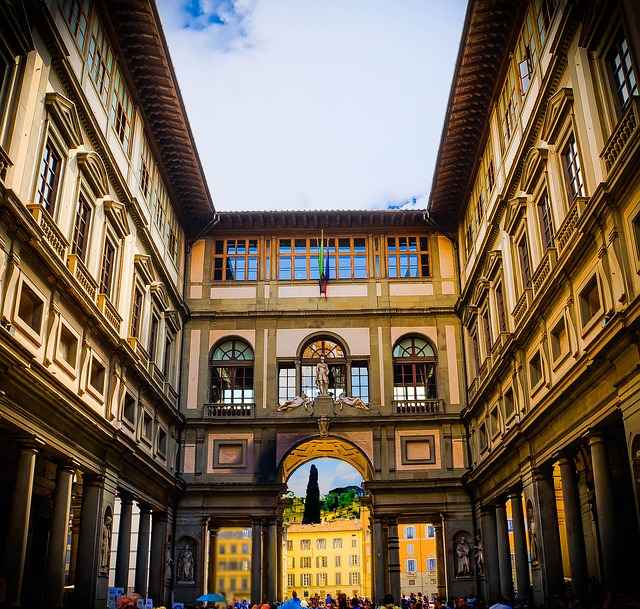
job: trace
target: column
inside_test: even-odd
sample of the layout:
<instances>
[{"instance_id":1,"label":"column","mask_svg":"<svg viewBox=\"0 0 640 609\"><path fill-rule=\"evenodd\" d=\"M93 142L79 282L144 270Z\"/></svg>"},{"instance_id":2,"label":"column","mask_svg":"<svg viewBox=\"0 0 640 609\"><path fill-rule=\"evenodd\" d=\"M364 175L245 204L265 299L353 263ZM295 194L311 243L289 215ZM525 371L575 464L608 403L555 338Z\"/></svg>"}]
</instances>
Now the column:
<instances>
[{"instance_id":1,"label":"column","mask_svg":"<svg viewBox=\"0 0 640 609\"><path fill-rule=\"evenodd\" d=\"M203 517L201 524L200 565L199 575L200 589L200 594L206 594L208 591L208 577L209 555L209 517Z\"/></svg>"},{"instance_id":2,"label":"column","mask_svg":"<svg viewBox=\"0 0 640 609\"><path fill-rule=\"evenodd\" d=\"M151 507L146 504L139 504L140 516L137 546L135 581L135 591L143 597L147 595L148 587L147 573L149 564L149 550L151 526Z\"/></svg>"},{"instance_id":3,"label":"column","mask_svg":"<svg viewBox=\"0 0 640 609\"><path fill-rule=\"evenodd\" d=\"M446 589L445 567L446 555L444 549L444 542L443 538L444 528L441 521L433 524L435 537L436 549L437 579L437 593L439 598L445 599L447 588Z\"/></svg>"},{"instance_id":4,"label":"column","mask_svg":"<svg viewBox=\"0 0 640 609\"><path fill-rule=\"evenodd\" d=\"M268 539L265 557L267 576L267 583L266 590L267 600L270 602L277 600L277 581L279 577L277 559L277 522L274 520L268 523Z\"/></svg>"},{"instance_id":5,"label":"column","mask_svg":"<svg viewBox=\"0 0 640 609\"><path fill-rule=\"evenodd\" d=\"M586 556L580 505L574 461L564 455L558 462L560 467L562 486L567 541L573 588L578 598L583 599L587 577Z\"/></svg>"},{"instance_id":6,"label":"column","mask_svg":"<svg viewBox=\"0 0 640 609\"><path fill-rule=\"evenodd\" d=\"M504 501L500 500L496 507L496 525L497 541L500 593L505 599L511 599L513 595L513 586L508 529L506 509Z\"/></svg>"},{"instance_id":7,"label":"column","mask_svg":"<svg viewBox=\"0 0 640 609\"><path fill-rule=\"evenodd\" d=\"M284 573L283 564L283 550L284 536L282 520L278 520L277 525L277 564L278 566L277 571L278 575L276 592L277 598L274 600L281 601L284 599L283 580Z\"/></svg>"},{"instance_id":8,"label":"column","mask_svg":"<svg viewBox=\"0 0 640 609\"><path fill-rule=\"evenodd\" d=\"M493 601L498 597L500 588L499 571L499 561L497 545L497 536L496 513L494 506L483 506L481 514L481 521L482 541L484 552L485 587L484 596L489 601Z\"/></svg>"},{"instance_id":9,"label":"column","mask_svg":"<svg viewBox=\"0 0 640 609\"><path fill-rule=\"evenodd\" d=\"M208 556L207 579L207 588L208 592L213 593L217 590L216 581L216 566L217 544L217 537L218 529L213 520L210 520L208 526L209 545Z\"/></svg>"},{"instance_id":10,"label":"column","mask_svg":"<svg viewBox=\"0 0 640 609\"><path fill-rule=\"evenodd\" d=\"M102 514L102 501L104 489L104 477L97 475L85 475L83 478L82 505L80 517L80 526L74 586L74 605L79 609L84 609L95 605L96 588L99 566L100 543L103 523Z\"/></svg>"},{"instance_id":11,"label":"column","mask_svg":"<svg viewBox=\"0 0 640 609\"><path fill-rule=\"evenodd\" d=\"M155 606L160 606L165 604L165 571L167 548L168 521L166 512L153 511L152 516L151 543L149 574L149 595L153 601Z\"/></svg>"},{"instance_id":12,"label":"column","mask_svg":"<svg viewBox=\"0 0 640 609\"><path fill-rule=\"evenodd\" d=\"M534 471L534 483L538 499L539 519L540 527L539 534L540 552L546 602L563 594L564 588L564 579L558 521L552 468L547 466Z\"/></svg>"},{"instance_id":13,"label":"column","mask_svg":"<svg viewBox=\"0 0 640 609\"><path fill-rule=\"evenodd\" d=\"M517 491L510 494L508 498L511 502L515 561L518 597L521 599L528 599L530 594L530 584L526 535L524 516L521 492Z\"/></svg>"},{"instance_id":14,"label":"column","mask_svg":"<svg viewBox=\"0 0 640 609\"><path fill-rule=\"evenodd\" d=\"M251 576L251 593L252 601L258 603L262 602L262 522L257 519L252 521Z\"/></svg>"},{"instance_id":15,"label":"column","mask_svg":"<svg viewBox=\"0 0 640 609\"><path fill-rule=\"evenodd\" d=\"M133 501L132 496L124 492L120 492L119 496L121 504L115 571L115 587L124 588L125 594L128 590L128 585L130 561L131 528L132 518L132 509Z\"/></svg>"},{"instance_id":16,"label":"column","mask_svg":"<svg viewBox=\"0 0 640 609\"><path fill-rule=\"evenodd\" d=\"M601 557L601 566L604 586L608 589L612 589L615 582L615 515L616 511L613 499L613 492L606 447L603 435L595 432L589 438L589 443L593 473L593 479Z\"/></svg>"},{"instance_id":17,"label":"column","mask_svg":"<svg viewBox=\"0 0 640 609\"><path fill-rule=\"evenodd\" d=\"M387 543L389 562L388 561L389 583L389 592L393 597L395 603L399 603L401 590L400 573L399 541L398 532L398 525L397 518L390 518L387 524L388 528Z\"/></svg>"},{"instance_id":18,"label":"column","mask_svg":"<svg viewBox=\"0 0 640 609\"><path fill-rule=\"evenodd\" d=\"M16 477L16 483L12 499L5 546L4 551L4 571L6 575L6 590L5 605L10 606L20 606L23 579L26 555L36 458L40 446L30 439L22 441L18 444L18 459Z\"/></svg>"},{"instance_id":19,"label":"column","mask_svg":"<svg viewBox=\"0 0 640 609\"><path fill-rule=\"evenodd\" d=\"M373 522L373 536L374 558L373 570L374 574L374 588L373 592L376 605L382 605L382 601L385 594L385 551L386 545L384 531L384 524L382 519L374 517Z\"/></svg>"},{"instance_id":20,"label":"column","mask_svg":"<svg viewBox=\"0 0 640 609\"><path fill-rule=\"evenodd\" d=\"M47 559L46 593L47 607L57 609L63 606L64 581L65 575L64 571L67 539L69 524L73 479L75 472L75 467L71 464L62 464L58 466L57 477L54 499L53 514Z\"/></svg>"}]
</instances>

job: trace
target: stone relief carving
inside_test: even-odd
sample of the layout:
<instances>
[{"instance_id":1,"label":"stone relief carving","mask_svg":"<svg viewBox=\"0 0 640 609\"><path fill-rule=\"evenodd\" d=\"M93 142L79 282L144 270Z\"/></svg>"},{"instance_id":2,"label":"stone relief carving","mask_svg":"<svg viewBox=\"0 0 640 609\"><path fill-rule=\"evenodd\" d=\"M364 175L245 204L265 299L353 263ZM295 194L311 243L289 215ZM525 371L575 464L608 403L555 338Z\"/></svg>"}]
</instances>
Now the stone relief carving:
<instances>
[{"instance_id":1,"label":"stone relief carving","mask_svg":"<svg viewBox=\"0 0 640 609\"><path fill-rule=\"evenodd\" d=\"M453 542L455 561L455 577L466 577L472 575L471 560L471 554L472 548L468 541L470 535L464 531L461 531L455 534Z\"/></svg>"}]
</instances>

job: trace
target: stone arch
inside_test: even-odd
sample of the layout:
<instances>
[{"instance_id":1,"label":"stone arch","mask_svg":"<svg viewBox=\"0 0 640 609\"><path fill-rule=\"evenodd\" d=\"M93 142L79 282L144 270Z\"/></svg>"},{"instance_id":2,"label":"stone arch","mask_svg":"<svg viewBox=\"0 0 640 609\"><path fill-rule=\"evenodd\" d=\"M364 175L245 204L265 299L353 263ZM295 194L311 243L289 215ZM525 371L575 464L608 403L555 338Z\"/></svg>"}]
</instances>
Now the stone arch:
<instances>
[{"instance_id":1,"label":"stone arch","mask_svg":"<svg viewBox=\"0 0 640 609\"><path fill-rule=\"evenodd\" d=\"M289 447L279 460L277 465L278 479L285 484L297 468L314 459L323 457L341 460L353 466L362 476L365 481L373 479L373 465L369 457L363 449L354 442L336 435L329 435L325 437L312 436L304 438Z\"/></svg>"},{"instance_id":2,"label":"stone arch","mask_svg":"<svg viewBox=\"0 0 640 609\"><path fill-rule=\"evenodd\" d=\"M303 338L297 347L296 354L297 359L301 360L305 348L310 344L317 340L320 340L324 338L331 340L340 346L344 353L345 358L350 358L350 350L349 346L344 339L335 333L330 331L317 331L311 333Z\"/></svg>"},{"instance_id":3,"label":"stone arch","mask_svg":"<svg viewBox=\"0 0 640 609\"><path fill-rule=\"evenodd\" d=\"M97 198L103 197L109 194L109 183L107 169L102 159L99 154L93 151L79 152L77 156L78 166L89 183Z\"/></svg>"}]
</instances>

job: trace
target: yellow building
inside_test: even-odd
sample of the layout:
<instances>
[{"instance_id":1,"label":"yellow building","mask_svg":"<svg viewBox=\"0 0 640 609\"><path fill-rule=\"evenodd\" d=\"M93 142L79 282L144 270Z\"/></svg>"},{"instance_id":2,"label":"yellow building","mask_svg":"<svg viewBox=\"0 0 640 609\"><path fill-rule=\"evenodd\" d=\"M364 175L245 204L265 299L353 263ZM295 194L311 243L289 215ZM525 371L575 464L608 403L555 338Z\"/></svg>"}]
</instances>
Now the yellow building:
<instances>
[{"instance_id":1,"label":"yellow building","mask_svg":"<svg viewBox=\"0 0 640 609\"><path fill-rule=\"evenodd\" d=\"M217 534L215 571L216 575L216 592L224 594L228 601L250 599L250 569L251 547L251 529L236 527L222 528Z\"/></svg>"},{"instance_id":2,"label":"yellow building","mask_svg":"<svg viewBox=\"0 0 640 609\"><path fill-rule=\"evenodd\" d=\"M284 563L287 572L286 593L289 598L294 590L302 597L309 597L318 594L323 597L328 593L335 597L338 593L343 592L350 596L355 595L371 597L370 535L368 529L368 512L363 509L361 519L344 519L313 525L291 524L286 528L286 542L284 546Z\"/></svg>"},{"instance_id":3,"label":"yellow building","mask_svg":"<svg viewBox=\"0 0 640 609\"><path fill-rule=\"evenodd\" d=\"M403 524L399 526L399 538L401 593L407 595L419 592L428 597L437 594L436 530L432 524L420 523L422 524Z\"/></svg>"}]
</instances>

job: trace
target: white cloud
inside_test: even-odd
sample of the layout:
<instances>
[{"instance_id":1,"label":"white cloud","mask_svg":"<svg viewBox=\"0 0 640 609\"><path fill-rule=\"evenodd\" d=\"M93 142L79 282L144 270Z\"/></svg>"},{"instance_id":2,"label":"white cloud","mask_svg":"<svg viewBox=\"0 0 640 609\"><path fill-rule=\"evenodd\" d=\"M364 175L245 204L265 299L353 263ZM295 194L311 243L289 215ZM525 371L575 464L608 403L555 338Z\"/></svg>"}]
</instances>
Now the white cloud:
<instances>
[{"instance_id":1,"label":"white cloud","mask_svg":"<svg viewBox=\"0 0 640 609\"><path fill-rule=\"evenodd\" d=\"M175 0L160 0L159 5L170 49L206 174L217 209L354 208L378 207L424 194L429 187L464 13L464 0L405 0L393 3L386 0L196 0L179 3Z\"/></svg>"}]
</instances>

